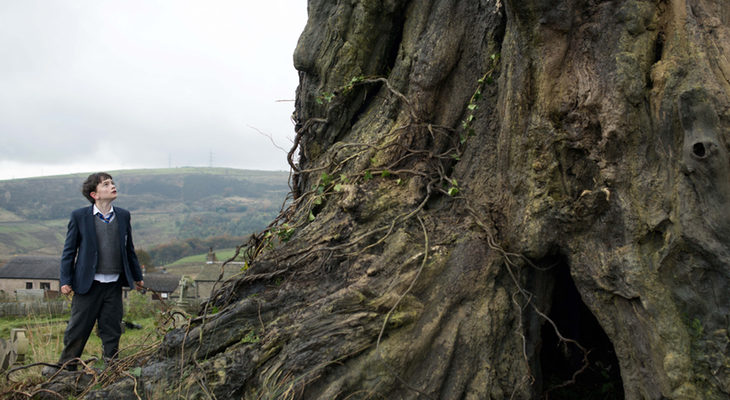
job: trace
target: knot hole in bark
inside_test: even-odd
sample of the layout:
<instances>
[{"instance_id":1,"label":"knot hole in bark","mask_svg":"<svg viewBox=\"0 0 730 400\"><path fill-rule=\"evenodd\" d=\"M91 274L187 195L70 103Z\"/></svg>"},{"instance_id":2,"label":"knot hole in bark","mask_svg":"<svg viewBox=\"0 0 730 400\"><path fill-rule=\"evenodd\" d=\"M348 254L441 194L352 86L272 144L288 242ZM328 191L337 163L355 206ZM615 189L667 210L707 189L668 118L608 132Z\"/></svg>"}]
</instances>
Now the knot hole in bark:
<instances>
[{"instance_id":1,"label":"knot hole in bark","mask_svg":"<svg viewBox=\"0 0 730 400\"><path fill-rule=\"evenodd\" d=\"M705 158L707 154L706 149L704 143L700 142L696 143L692 146L692 154L696 157L700 159L701 159Z\"/></svg>"},{"instance_id":2,"label":"knot hole in bark","mask_svg":"<svg viewBox=\"0 0 730 400\"><path fill-rule=\"evenodd\" d=\"M583 301L570 274L567 261L561 257L550 271L554 282L548 316L553 321L563 338L575 340L587 351L587 355L575 344L561 340L550 323L544 322L541 329L540 366L542 373L542 398L556 399L569 398L624 399L624 393L619 364L612 343L593 314Z\"/></svg>"}]
</instances>

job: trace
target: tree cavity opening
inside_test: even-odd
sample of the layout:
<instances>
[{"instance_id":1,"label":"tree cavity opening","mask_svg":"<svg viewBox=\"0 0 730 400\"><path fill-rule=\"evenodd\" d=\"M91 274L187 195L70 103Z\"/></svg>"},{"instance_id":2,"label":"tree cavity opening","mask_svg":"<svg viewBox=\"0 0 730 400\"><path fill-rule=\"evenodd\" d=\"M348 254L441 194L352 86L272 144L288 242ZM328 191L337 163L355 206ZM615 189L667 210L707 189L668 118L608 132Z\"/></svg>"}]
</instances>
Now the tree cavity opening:
<instances>
[{"instance_id":1,"label":"tree cavity opening","mask_svg":"<svg viewBox=\"0 0 730 400\"><path fill-rule=\"evenodd\" d=\"M694 144L692 149L693 153L696 157L701 159L705 157L706 155L706 151L705 146L703 143L699 142Z\"/></svg>"},{"instance_id":2,"label":"tree cavity opening","mask_svg":"<svg viewBox=\"0 0 730 400\"><path fill-rule=\"evenodd\" d=\"M612 343L592 313L583 301L570 274L568 264L563 258L552 269L554 284L552 292L552 303L548 316L555 324L562 337L575 340L588 352L587 357L582 350L574 344L561 341L550 323L546 321L542 324L541 331L540 365L541 366L543 399L623 399L624 395L619 366ZM583 370L575 377L575 372Z\"/></svg>"}]
</instances>

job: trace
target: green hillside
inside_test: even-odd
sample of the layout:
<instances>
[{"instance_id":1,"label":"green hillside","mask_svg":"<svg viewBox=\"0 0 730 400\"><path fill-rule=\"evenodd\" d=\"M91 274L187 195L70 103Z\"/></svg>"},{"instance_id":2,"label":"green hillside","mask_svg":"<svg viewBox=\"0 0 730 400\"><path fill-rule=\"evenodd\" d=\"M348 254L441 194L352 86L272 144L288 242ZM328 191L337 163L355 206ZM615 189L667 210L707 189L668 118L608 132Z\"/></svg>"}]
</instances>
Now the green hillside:
<instances>
[{"instance_id":1,"label":"green hillside","mask_svg":"<svg viewBox=\"0 0 730 400\"><path fill-rule=\"evenodd\" d=\"M114 204L132 211L132 222L136 247L148 249L160 244L191 238L206 238L218 236L243 236L263 228L278 214L288 192L288 172L276 171L257 171L215 168L177 168L110 171L118 187L119 197ZM19 254L60 254L65 235L67 219L71 211L89 204L80 193L80 187L87 174L7 180L0 181L0 260Z\"/></svg>"}]
</instances>

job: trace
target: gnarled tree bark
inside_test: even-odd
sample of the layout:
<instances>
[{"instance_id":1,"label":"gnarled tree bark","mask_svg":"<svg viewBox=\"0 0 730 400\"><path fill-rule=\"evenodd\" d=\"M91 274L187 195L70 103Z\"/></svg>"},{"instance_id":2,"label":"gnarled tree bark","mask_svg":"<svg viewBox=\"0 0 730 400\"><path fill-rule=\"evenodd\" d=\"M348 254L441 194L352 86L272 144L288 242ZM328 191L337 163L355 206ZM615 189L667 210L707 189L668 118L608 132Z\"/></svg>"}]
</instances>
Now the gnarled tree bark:
<instances>
[{"instance_id":1,"label":"gnarled tree bark","mask_svg":"<svg viewBox=\"0 0 730 400\"><path fill-rule=\"evenodd\" d=\"M217 398L404 399L528 399L589 392L596 398L663 399L725 399L730 393L729 313L730 307L730 165L728 159L730 116L730 3L723 0L519 0L366 0L337 2L309 0L309 19L293 58L300 75L295 114L299 155L292 206L264 238L272 247L258 253L242 279L226 283L207 307L221 309L206 322L169 333L156 360L143 369L145 385L150 392Z\"/></svg>"}]
</instances>

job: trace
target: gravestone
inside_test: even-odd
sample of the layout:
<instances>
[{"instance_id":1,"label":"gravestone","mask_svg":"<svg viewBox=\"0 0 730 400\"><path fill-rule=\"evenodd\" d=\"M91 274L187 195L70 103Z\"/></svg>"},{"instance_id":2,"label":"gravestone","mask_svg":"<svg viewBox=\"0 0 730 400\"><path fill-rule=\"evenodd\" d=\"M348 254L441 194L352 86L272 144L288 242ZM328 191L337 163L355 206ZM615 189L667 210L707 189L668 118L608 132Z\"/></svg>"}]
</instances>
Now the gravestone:
<instances>
[{"instance_id":1,"label":"gravestone","mask_svg":"<svg viewBox=\"0 0 730 400\"><path fill-rule=\"evenodd\" d=\"M17 358L17 354L13 345L10 341L0 338L0 371L5 371L15 362Z\"/></svg>"}]
</instances>

